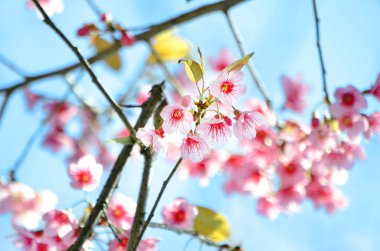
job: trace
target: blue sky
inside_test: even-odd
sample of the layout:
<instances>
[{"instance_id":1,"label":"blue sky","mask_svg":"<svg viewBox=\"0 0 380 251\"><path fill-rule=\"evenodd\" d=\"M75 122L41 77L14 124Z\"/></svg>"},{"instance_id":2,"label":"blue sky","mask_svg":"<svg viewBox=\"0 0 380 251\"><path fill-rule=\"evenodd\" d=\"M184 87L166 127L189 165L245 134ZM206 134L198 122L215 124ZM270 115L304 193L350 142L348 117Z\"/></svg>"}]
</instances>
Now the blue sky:
<instances>
[{"instance_id":1,"label":"blue sky","mask_svg":"<svg viewBox=\"0 0 380 251\"><path fill-rule=\"evenodd\" d=\"M273 222L257 215L255 211L255 200L239 196L225 197L221 189L223 178L216 178L208 188L200 188L195 180L182 181L174 179L164 197L161 205L167 204L180 195L187 198L193 203L210 207L225 214L231 220L233 240L242 242L245 250L317 251L322 250L371 251L380 250L380 214L380 186L378 182L380 175L379 137L369 144L365 144L368 156L367 160L359 162L350 173L350 181L342 188L350 202L347 209L331 217L320 211L315 211L309 203L305 204L303 212L292 216L284 216ZM292 76L301 74L314 91L308 101L312 108L322 97L320 69L316 47L312 1L298 0L283 1L277 0L256 0L240 5L231 12L239 27L249 50L256 52L253 60L277 107L281 106L283 99L279 79L284 73ZM327 69L330 94L337 86L344 86L351 83L363 89L371 86L380 70L380 2L376 0L360 0L334 1L320 0L318 4L321 21L322 43ZM26 9L24 0L1 0L0 5L0 53L13 61L28 73L38 73L77 60L55 34L38 19L33 12ZM22 167L19 176L22 181L38 189L52 189L60 199L59 207L68 207L84 195L70 188L62 155L54 156L48 151L40 149L41 138L35 145ZM19 93L12 98L0 128L0 174L4 174L16 159L29 136L35 129L44 115L38 111L34 114L27 112L23 98ZM115 18L127 26L147 25L165 20L185 11L210 2L197 0L188 3L183 0L144 1L98 0L98 4L103 10L111 12ZM238 55L237 48L221 14L212 14L179 26L179 33L201 48L205 55L215 55L221 47L229 47ZM104 67L102 62L94 66L95 72L113 94L124 87L141 66L142 61L148 54L146 46L139 44L132 49L124 49L121 53L125 62L123 70L116 73ZM76 39L75 32L81 23L97 20L95 15L90 11L84 1L65 0L65 10L62 14L54 16L54 21L74 43L80 47L84 54L91 55L91 50L84 39ZM134 161L128 164L120 186L122 192L135 198L137 191L136 177L140 176L141 161ZM189 237L181 236L173 243L174 234L153 230L148 232L147 236L158 235L162 240L158 250L182 250ZM58 77L37 83L33 89L59 97L65 91L65 85ZM12 232L8 216L0 216L0 250L13 250L10 236ZM155 194L172 166L157 163L155 167L151 191ZM19 77L0 64L0 86L17 82ZM97 103L105 102L92 86L88 77L84 77L80 86ZM379 110L379 103L370 101L370 110ZM192 241L188 250L199 250L197 241ZM260 97L252 84L249 95ZM109 134L121 126L116 124L113 128L107 129ZM153 200L152 196L147 206L151 208ZM96 199L96 190L92 197ZM201 250L212 250L206 247Z\"/></svg>"}]
</instances>

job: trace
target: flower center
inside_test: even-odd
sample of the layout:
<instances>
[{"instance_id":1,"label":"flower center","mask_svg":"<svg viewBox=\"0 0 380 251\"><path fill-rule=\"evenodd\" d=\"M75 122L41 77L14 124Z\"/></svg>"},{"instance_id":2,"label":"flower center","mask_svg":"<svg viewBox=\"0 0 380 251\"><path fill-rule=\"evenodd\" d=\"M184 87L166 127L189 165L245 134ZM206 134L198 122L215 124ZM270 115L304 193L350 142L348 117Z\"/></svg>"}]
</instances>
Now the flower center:
<instances>
[{"instance_id":1,"label":"flower center","mask_svg":"<svg viewBox=\"0 0 380 251\"><path fill-rule=\"evenodd\" d=\"M344 119L343 117L342 123L347 127L352 127L353 126L353 122L351 118L349 117L345 117Z\"/></svg>"},{"instance_id":2,"label":"flower center","mask_svg":"<svg viewBox=\"0 0 380 251\"><path fill-rule=\"evenodd\" d=\"M224 81L221 86L221 90L223 93L227 93L227 94L232 92L233 88L234 88L234 84L232 82L228 81Z\"/></svg>"},{"instance_id":3,"label":"flower center","mask_svg":"<svg viewBox=\"0 0 380 251\"><path fill-rule=\"evenodd\" d=\"M184 117L184 113L182 109L175 109L172 114L172 118L176 120L182 119Z\"/></svg>"},{"instance_id":4,"label":"flower center","mask_svg":"<svg viewBox=\"0 0 380 251\"><path fill-rule=\"evenodd\" d=\"M353 94L349 93L345 93L342 98L342 103L347 106L352 106L354 104L355 100L355 98Z\"/></svg>"},{"instance_id":5,"label":"flower center","mask_svg":"<svg viewBox=\"0 0 380 251\"><path fill-rule=\"evenodd\" d=\"M87 172L82 172L78 174L78 181L82 183L88 183L91 179L91 175Z\"/></svg>"},{"instance_id":6,"label":"flower center","mask_svg":"<svg viewBox=\"0 0 380 251\"><path fill-rule=\"evenodd\" d=\"M178 223L179 223L183 222L186 218L186 214L184 210L183 209L179 209L178 211L174 213L174 221Z\"/></svg>"},{"instance_id":7,"label":"flower center","mask_svg":"<svg viewBox=\"0 0 380 251\"><path fill-rule=\"evenodd\" d=\"M288 174L293 174L296 170L296 168L294 164L293 163L289 163L291 164L288 164L285 168Z\"/></svg>"},{"instance_id":8,"label":"flower center","mask_svg":"<svg viewBox=\"0 0 380 251\"><path fill-rule=\"evenodd\" d=\"M113 210L112 209L112 213L114 217L119 219L123 217L124 213L124 212L123 208L122 210L119 206L117 207Z\"/></svg>"}]
</instances>

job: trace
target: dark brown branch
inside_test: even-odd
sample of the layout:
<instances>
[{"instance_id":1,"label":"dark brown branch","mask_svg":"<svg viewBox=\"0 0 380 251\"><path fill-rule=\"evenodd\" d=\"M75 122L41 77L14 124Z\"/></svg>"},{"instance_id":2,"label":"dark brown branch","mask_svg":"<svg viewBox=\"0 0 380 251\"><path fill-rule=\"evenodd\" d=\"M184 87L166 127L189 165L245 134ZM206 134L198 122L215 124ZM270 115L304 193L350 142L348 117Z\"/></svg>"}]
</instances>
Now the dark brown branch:
<instances>
[{"instance_id":1,"label":"dark brown branch","mask_svg":"<svg viewBox=\"0 0 380 251\"><path fill-rule=\"evenodd\" d=\"M249 72L253 79L256 86L260 92L263 96L268 107L272 109L272 102L270 97L269 96L268 92L264 86L263 82L261 80L258 71L250 59L247 64ZM237 27L233 21L232 18L229 13L227 9L225 12L224 11L229 26L232 33L237 44L242 57L246 56L248 53L244 45L242 37Z\"/></svg>"},{"instance_id":2,"label":"dark brown branch","mask_svg":"<svg viewBox=\"0 0 380 251\"><path fill-rule=\"evenodd\" d=\"M320 29L319 27L320 21L317 10L316 0L313 0L313 6L315 22L316 36L316 44L318 51L320 64L322 76L323 85L323 89L325 98L325 102L328 104L331 104L329 96L327 87L326 70L323 57L320 39Z\"/></svg>"},{"instance_id":3,"label":"dark brown branch","mask_svg":"<svg viewBox=\"0 0 380 251\"><path fill-rule=\"evenodd\" d=\"M144 234L154 215L156 209L167 186L171 179L181 163L183 159L181 158L180 158L175 165L167 178L163 183L163 184L156 199L152 208L148 216L148 217L143 226L140 235L138 236L137 243L139 243L140 242Z\"/></svg>"},{"instance_id":4,"label":"dark brown branch","mask_svg":"<svg viewBox=\"0 0 380 251\"><path fill-rule=\"evenodd\" d=\"M81 250L82 246L85 241L89 236L93 228L99 220L103 209L108 203L118 184L123 168L127 161L129 157L134 145L136 144L136 140L132 138L131 144L124 146L120 153L102 190L93 209L79 235L77 239L73 245L69 249L69 251L77 251ZM150 98L143 104L143 109L137 121L134 129L136 130L141 127L144 127L147 122L151 116L155 108L162 98L162 93L163 83L152 87Z\"/></svg>"},{"instance_id":5,"label":"dark brown branch","mask_svg":"<svg viewBox=\"0 0 380 251\"><path fill-rule=\"evenodd\" d=\"M139 41L147 41L154 36L159 33L169 28L179 24L183 23L212 12L219 11L227 10L240 3L244 2L249 0L229 0L227 1L221 1L201 7L180 15L159 24L148 27L149 29L146 31L136 35L135 38ZM27 85L33 82L58 75L62 75L74 70L82 66L82 63L76 63L68 66L61 67L56 70L26 78L25 80L17 84L4 88L0 89L0 93L9 90L14 90ZM119 42L117 42L107 49L91 57L86 60L90 63L94 63L105 58L110 55L118 51L122 46Z\"/></svg>"},{"instance_id":6,"label":"dark brown branch","mask_svg":"<svg viewBox=\"0 0 380 251\"><path fill-rule=\"evenodd\" d=\"M134 137L134 131L132 126L124 115L120 107L116 104L112 98L104 88L100 82L91 68L89 62L82 56L77 47L74 46L62 32L58 28L52 21L48 16L41 6L38 0L32 0L44 18L44 22L50 27L51 27L56 34L65 42L67 46L71 49L90 76L95 85L107 100L127 128L131 132L131 136Z\"/></svg>"},{"instance_id":7,"label":"dark brown branch","mask_svg":"<svg viewBox=\"0 0 380 251\"><path fill-rule=\"evenodd\" d=\"M144 165L142 177L138 197L136 211L133 222L127 247L127 251L132 251L136 250L138 245L137 238L139 235L142 227L144 223L144 219L146 207L146 203L148 195L148 184L150 177L150 173L152 166L153 159L153 155L151 149L147 148L147 149L142 150L144 157Z\"/></svg>"},{"instance_id":8,"label":"dark brown branch","mask_svg":"<svg viewBox=\"0 0 380 251\"><path fill-rule=\"evenodd\" d=\"M149 222L149 227L154 228L166 230L180 235L183 234L188 235L199 240L202 243L209 246L217 248L219 250L232 250L230 251L241 250L239 249L239 245L223 244L215 242L212 241L201 235L200 235L194 231L181 229L161 223L157 223L151 222L150 224Z\"/></svg>"}]
</instances>

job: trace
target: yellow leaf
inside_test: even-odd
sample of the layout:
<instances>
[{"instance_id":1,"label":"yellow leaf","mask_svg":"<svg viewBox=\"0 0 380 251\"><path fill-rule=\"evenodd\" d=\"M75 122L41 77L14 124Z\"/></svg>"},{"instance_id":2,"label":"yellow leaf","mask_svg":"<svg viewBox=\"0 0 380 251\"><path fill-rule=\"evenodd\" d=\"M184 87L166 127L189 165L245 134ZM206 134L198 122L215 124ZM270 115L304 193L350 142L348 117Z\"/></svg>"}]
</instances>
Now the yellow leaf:
<instances>
[{"instance_id":1,"label":"yellow leaf","mask_svg":"<svg viewBox=\"0 0 380 251\"><path fill-rule=\"evenodd\" d=\"M190 80L195 83L198 83L199 80L202 79L203 75L203 71L200 65L196 62L192 60L180 60L179 63L182 62L184 62L187 75Z\"/></svg>"},{"instance_id":2,"label":"yellow leaf","mask_svg":"<svg viewBox=\"0 0 380 251\"><path fill-rule=\"evenodd\" d=\"M195 219L193 228L195 232L206 237L211 240L217 242L225 241L229 239L230 235L230 225L226 217L218 213L217 213L210 209L205 207L197 206L198 210L198 214Z\"/></svg>"},{"instance_id":3,"label":"yellow leaf","mask_svg":"<svg viewBox=\"0 0 380 251\"><path fill-rule=\"evenodd\" d=\"M115 70L119 70L121 67L121 60L118 54L116 53L109 56L104 59L105 63L111 68ZM112 44L106 40L98 36L95 36L93 39L93 43L95 47L97 52L100 52L105 50L112 46Z\"/></svg>"},{"instance_id":4,"label":"yellow leaf","mask_svg":"<svg viewBox=\"0 0 380 251\"><path fill-rule=\"evenodd\" d=\"M228 72L235 71L235 70L239 70L247 64L249 60L254 54L253 52L238 60L236 61L231 64L227 67L224 69Z\"/></svg>"},{"instance_id":5,"label":"yellow leaf","mask_svg":"<svg viewBox=\"0 0 380 251\"><path fill-rule=\"evenodd\" d=\"M191 47L188 41L178 36L176 36L173 29L172 29L159 33L155 38L152 45L155 52L159 58L163 61L170 61L177 60L183 58L187 56ZM149 56L149 63L158 63L154 55Z\"/></svg>"}]
</instances>

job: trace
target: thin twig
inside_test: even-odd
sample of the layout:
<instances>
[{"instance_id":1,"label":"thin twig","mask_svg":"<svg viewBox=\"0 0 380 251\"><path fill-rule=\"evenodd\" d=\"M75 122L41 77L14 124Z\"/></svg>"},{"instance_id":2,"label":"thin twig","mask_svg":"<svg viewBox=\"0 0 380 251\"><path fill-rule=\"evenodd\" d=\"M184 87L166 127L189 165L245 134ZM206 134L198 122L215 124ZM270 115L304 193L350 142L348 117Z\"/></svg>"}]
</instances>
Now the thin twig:
<instances>
[{"instance_id":1,"label":"thin twig","mask_svg":"<svg viewBox=\"0 0 380 251\"><path fill-rule=\"evenodd\" d=\"M114 236L119 242L120 243L122 243L122 241L120 237L118 236L117 231L114 227L112 223L109 221L105 208L103 208L103 214L104 218L106 221L108 225L111 230L111 231Z\"/></svg>"},{"instance_id":2,"label":"thin twig","mask_svg":"<svg viewBox=\"0 0 380 251\"><path fill-rule=\"evenodd\" d=\"M268 107L272 109L272 101L267 90L266 90L257 70L252 61L250 59L247 64L249 72L253 79L256 86L260 92L263 96ZM242 57L246 56L248 53L244 45L242 37L237 27L231 17L228 10L225 10L224 13L231 31L237 44Z\"/></svg>"},{"instance_id":3,"label":"thin twig","mask_svg":"<svg viewBox=\"0 0 380 251\"><path fill-rule=\"evenodd\" d=\"M44 130L43 130L48 123L54 116L56 111L59 110L62 105L68 98L71 93L71 88L68 88L61 98L58 105L49 111L49 112L36 129L27 141L21 153L14 163L12 167L9 171L9 174L10 180L15 181L16 179L16 174L22 164L28 155L34 143L40 135Z\"/></svg>"},{"instance_id":4,"label":"thin twig","mask_svg":"<svg viewBox=\"0 0 380 251\"><path fill-rule=\"evenodd\" d=\"M85 0L88 5L95 14L96 15L100 18L103 13L100 9L95 3L93 0Z\"/></svg>"},{"instance_id":5,"label":"thin twig","mask_svg":"<svg viewBox=\"0 0 380 251\"><path fill-rule=\"evenodd\" d=\"M96 203L91 212L87 220L74 244L67 250L72 251L78 251L82 249L82 245L89 236L92 231L93 226L99 221L103 208L107 205L114 192L118 185L119 180L121 176L122 171L130 155L133 148L136 143L136 140L132 139L132 143L123 147L99 196ZM143 104L143 109L137 121L134 129L138 130L137 129L141 127L144 127L147 122L151 116L157 104L161 101L162 97L162 93L163 83L152 87L150 98Z\"/></svg>"},{"instance_id":6,"label":"thin twig","mask_svg":"<svg viewBox=\"0 0 380 251\"><path fill-rule=\"evenodd\" d=\"M204 15L214 12L223 10L227 10L240 3L244 2L249 0L231 0L227 1L221 1L207 5L201 7L190 11L158 24L150 26L148 30L136 35L135 37L137 41L147 41L154 36L159 33L163 31L176 25L181 24ZM81 62L66 66L60 67L56 70L51 71L33 76L25 78L22 82L0 89L0 92L4 92L8 90L14 90L22 87L39 80L65 74L71 71L83 66ZM120 42L117 42L105 50L102 51L93 56L88 58L88 63L94 63L107 57L108 56L113 54L119 50L122 46Z\"/></svg>"},{"instance_id":7,"label":"thin twig","mask_svg":"<svg viewBox=\"0 0 380 251\"><path fill-rule=\"evenodd\" d=\"M23 77L25 77L27 75L24 70L23 70L15 64L2 55L0 55L0 63L1 63L14 72L19 75Z\"/></svg>"},{"instance_id":8,"label":"thin twig","mask_svg":"<svg viewBox=\"0 0 380 251\"><path fill-rule=\"evenodd\" d=\"M181 229L161 223L150 222L148 227L155 228L156 228L170 231L180 235L183 234L188 235L199 240L202 243L219 249L220 250L235 250L240 246L237 246L225 243L225 244L218 243L211 240L210 240L194 231Z\"/></svg>"},{"instance_id":9,"label":"thin twig","mask_svg":"<svg viewBox=\"0 0 380 251\"><path fill-rule=\"evenodd\" d=\"M326 70L323 57L321 44L320 40L320 30L319 25L320 27L320 21L317 10L317 5L316 0L313 0L313 6L315 22L316 36L316 44L318 51L320 64L322 76L323 84L323 89L326 103L329 104L331 104L329 96L327 87Z\"/></svg>"},{"instance_id":10,"label":"thin twig","mask_svg":"<svg viewBox=\"0 0 380 251\"><path fill-rule=\"evenodd\" d=\"M138 244L141 240L144 234L154 215L156 209L167 186L171 179L181 163L183 159L182 160L182 156L177 162L173 168L169 175L163 183L158 195L150 212L147 219L144 224L141 231L140 235L138 237L137 242Z\"/></svg>"},{"instance_id":11,"label":"thin twig","mask_svg":"<svg viewBox=\"0 0 380 251\"><path fill-rule=\"evenodd\" d=\"M32 0L37 7L44 18L44 22L50 27L51 27L56 34L60 37L73 52L81 63L90 76L95 85L107 100L121 120L131 133L131 137L134 137L134 130L132 126L128 120L123 113L120 107L116 104L112 98L104 88L100 82L91 68L89 63L82 55L79 51L77 47L74 46L62 32L58 28L52 21L43 9L38 0Z\"/></svg>"},{"instance_id":12,"label":"thin twig","mask_svg":"<svg viewBox=\"0 0 380 251\"><path fill-rule=\"evenodd\" d=\"M13 92L6 92L5 94L4 92L4 97L0 107L0 125L2 120L2 119L4 115L9 99L10 101L10 97L12 93Z\"/></svg>"},{"instance_id":13,"label":"thin twig","mask_svg":"<svg viewBox=\"0 0 380 251\"><path fill-rule=\"evenodd\" d=\"M146 203L148 196L148 184L150 179L151 167L152 169L153 155L151 149L147 148L142 150L144 157L144 166L143 171L142 178L139 191L137 205L133 222L132 227L130 233L127 249L127 251L136 251L139 243L137 239L140 233L142 227L144 223L144 219L146 207Z\"/></svg>"}]
</instances>

